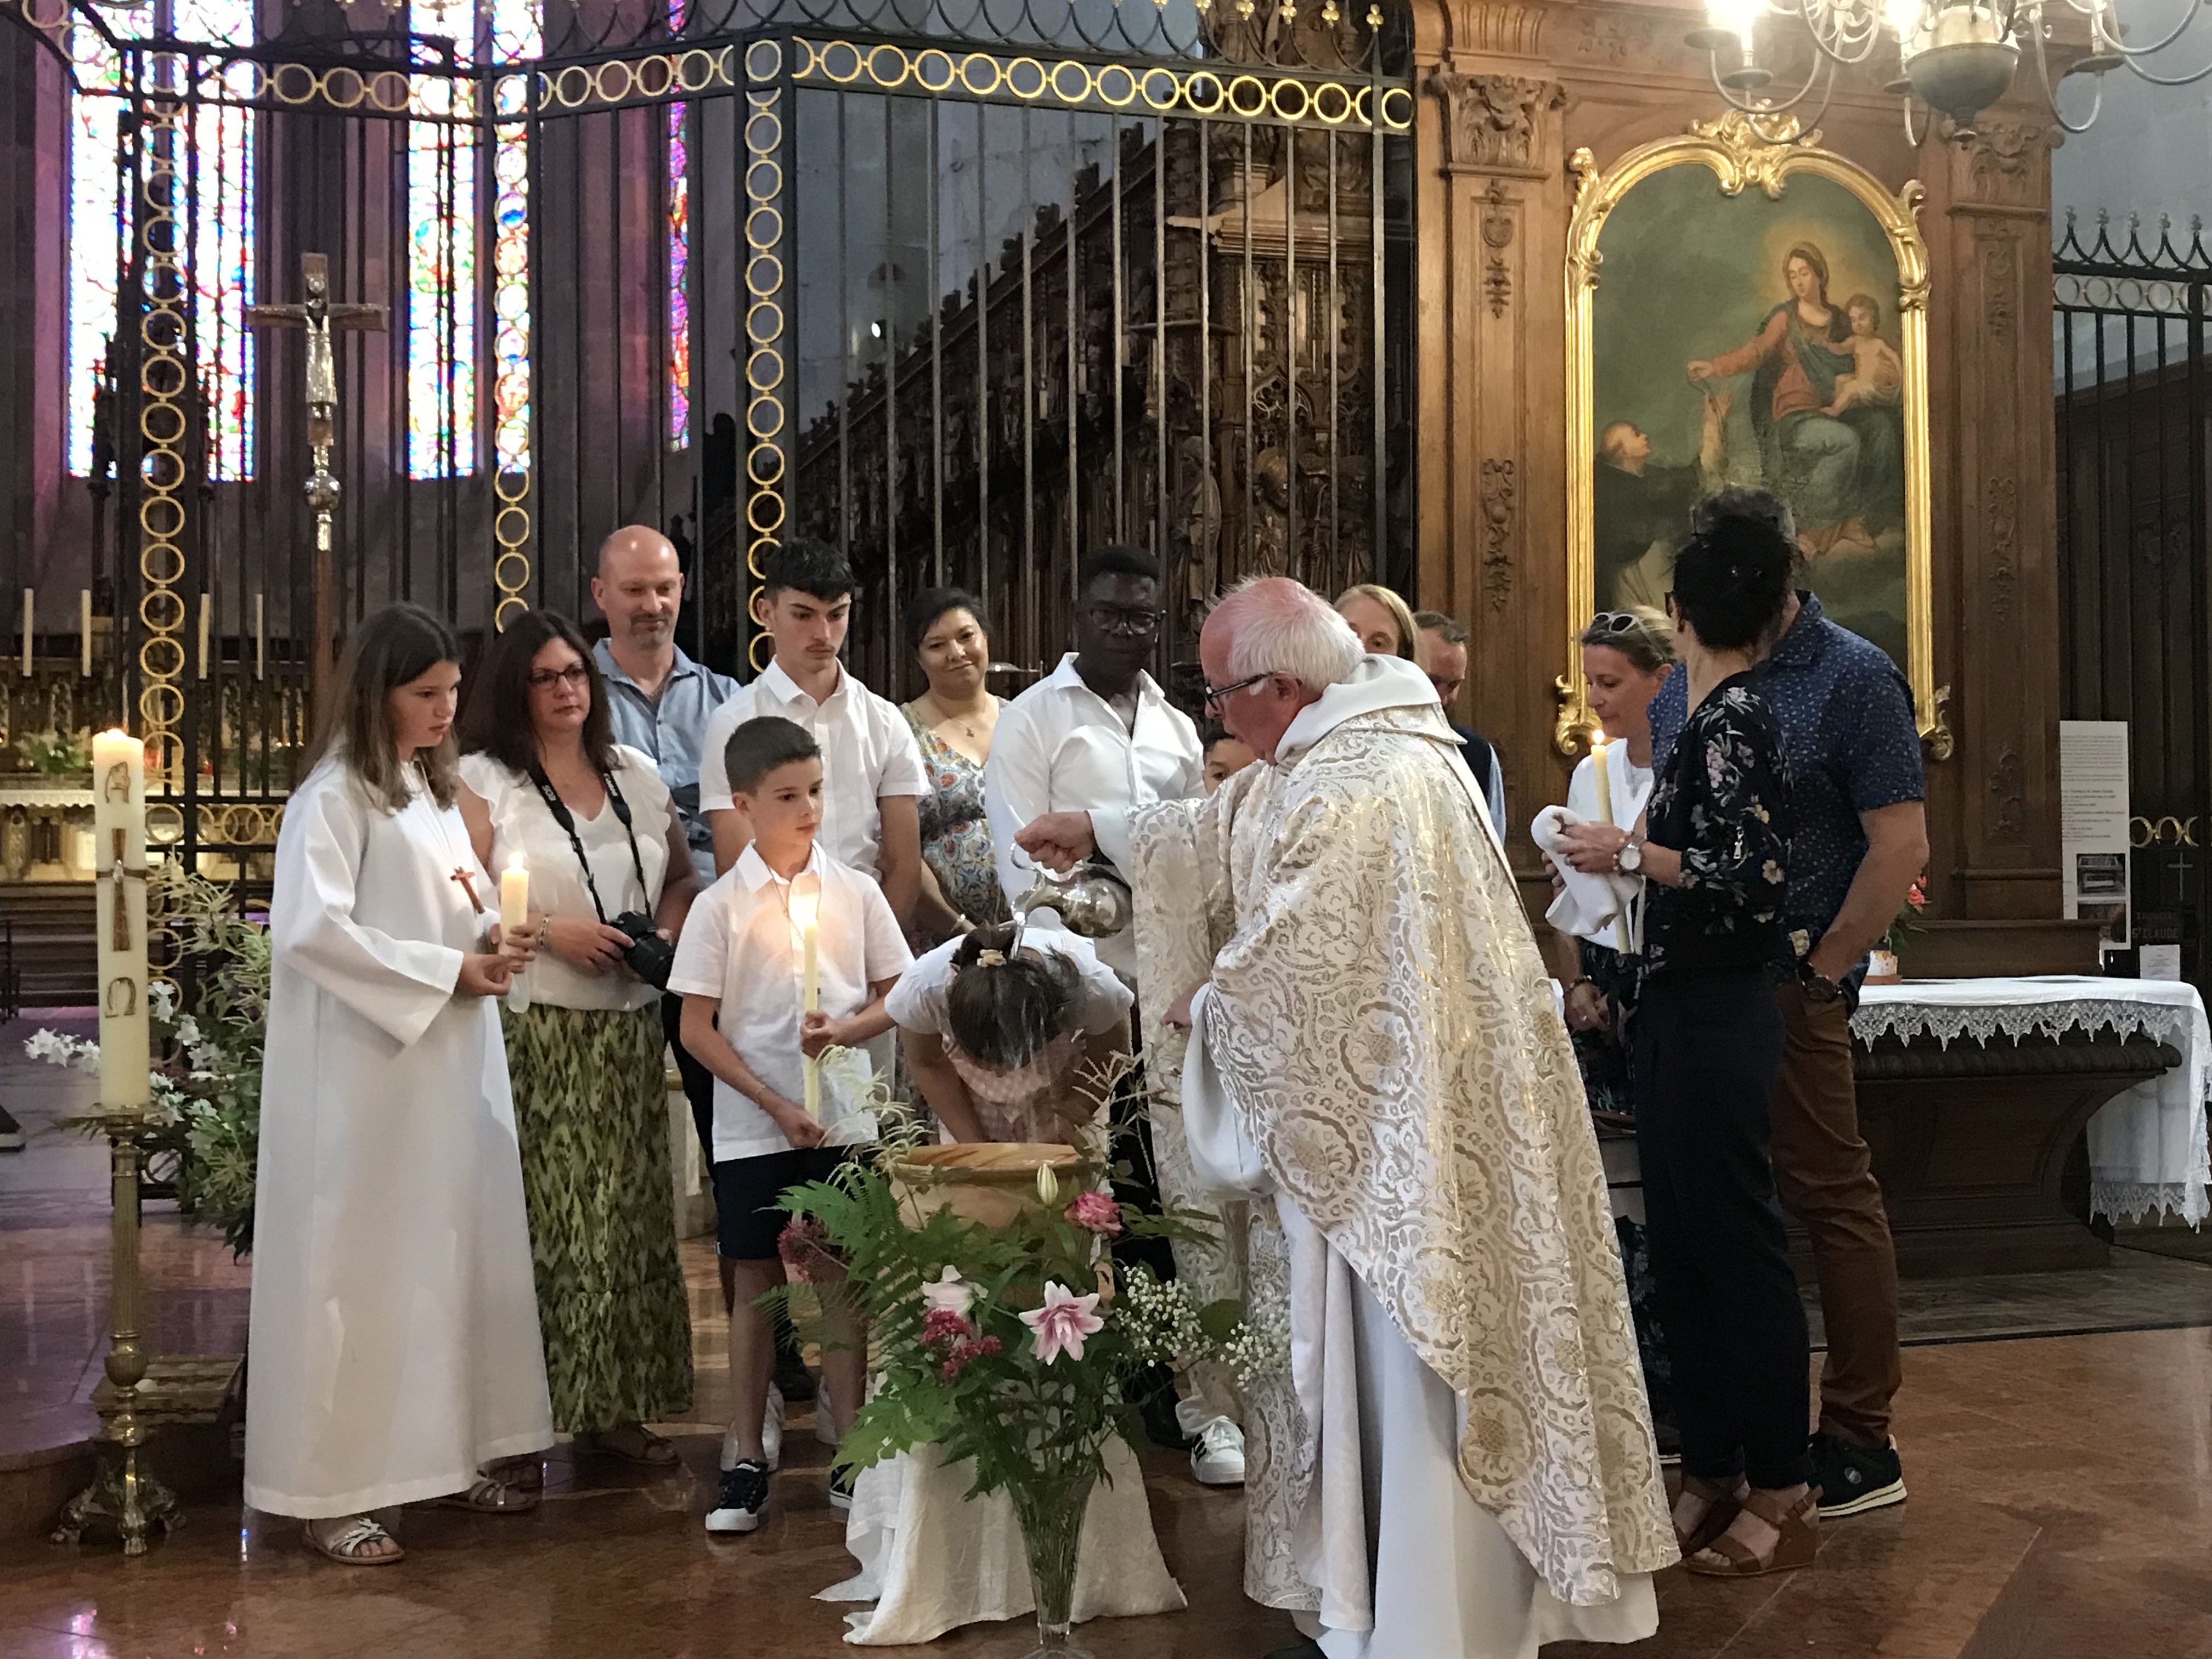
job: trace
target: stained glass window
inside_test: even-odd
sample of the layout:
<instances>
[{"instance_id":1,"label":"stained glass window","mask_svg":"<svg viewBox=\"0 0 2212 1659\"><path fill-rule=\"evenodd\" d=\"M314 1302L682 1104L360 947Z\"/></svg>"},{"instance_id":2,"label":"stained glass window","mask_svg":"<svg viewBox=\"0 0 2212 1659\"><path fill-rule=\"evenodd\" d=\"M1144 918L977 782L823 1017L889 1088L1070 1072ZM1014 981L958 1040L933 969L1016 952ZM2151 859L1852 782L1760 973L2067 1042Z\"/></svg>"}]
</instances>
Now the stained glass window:
<instances>
[{"instance_id":1,"label":"stained glass window","mask_svg":"<svg viewBox=\"0 0 2212 1659\"><path fill-rule=\"evenodd\" d=\"M209 399L210 476L218 479L246 477L253 471L254 438L253 377L255 339L243 316L254 292L254 112L216 101L197 105L190 119L191 170L187 204L191 225L185 251L191 293L198 362ZM252 41L255 27L254 0L172 0L171 29L181 40L227 44ZM210 61L203 72L216 73Z\"/></svg>"},{"instance_id":2,"label":"stained glass window","mask_svg":"<svg viewBox=\"0 0 2212 1659\"><path fill-rule=\"evenodd\" d=\"M407 295L407 468L417 478L470 473L476 468L476 131L463 122L474 112L474 84L437 75L414 76L409 108L418 118L407 123L407 217L410 228Z\"/></svg>"},{"instance_id":3,"label":"stained glass window","mask_svg":"<svg viewBox=\"0 0 2212 1659\"><path fill-rule=\"evenodd\" d=\"M519 118L526 108L526 77L510 74L493 82L493 296L494 451L498 471L505 475L526 471L530 468L531 326L528 274L528 160L526 127ZM538 0L490 0L490 56L496 64L514 64L535 59L543 49Z\"/></svg>"},{"instance_id":4,"label":"stained glass window","mask_svg":"<svg viewBox=\"0 0 2212 1659\"><path fill-rule=\"evenodd\" d=\"M669 447L680 449L689 442L690 374L688 287L689 226L689 168L686 137L688 105L679 101L668 106L667 171L668 190L667 298L669 417ZM670 0L669 32L680 39L686 23L688 0Z\"/></svg>"},{"instance_id":5,"label":"stained glass window","mask_svg":"<svg viewBox=\"0 0 2212 1659\"><path fill-rule=\"evenodd\" d=\"M68 410L67 467L73 475L88 476L91 471L94 398L117 315L117 292L123 256L116 145L121 100L87 93L71 99L66 347ZM70 54L79 84L87 88L118 87L120 59L94 27L81 22L70 29Z\"/></svg>"},{"instance_id":6,"label":"stained glass window","mask_svg":"<svg viewBox=\"0 0 2212 1659\"><path fill-rule=\"evenodd\" d=\"M190 294L198 369L209 399L210 472L216 480L250 477L254 463L254 339L243 318L254 289L255 115L249 110L210 101L196 106L183 135L185 161L176 176L179 258ZM88 25L72 28L70 51L82 92L72 98L66 339L69 408L67 465L81 476L91 470L94 400L117 318L118 284L130 265L116 146L123 101L98 91L122 86L121 57ZM119 19L122 33L155 28L187 41L230 43L254 39L254 0L167 0ZM185 58L166 58L149 64L157 84L186 72ZM212 63L201 62L202 73L216 74Z\"/></svg>"}]
</instances>

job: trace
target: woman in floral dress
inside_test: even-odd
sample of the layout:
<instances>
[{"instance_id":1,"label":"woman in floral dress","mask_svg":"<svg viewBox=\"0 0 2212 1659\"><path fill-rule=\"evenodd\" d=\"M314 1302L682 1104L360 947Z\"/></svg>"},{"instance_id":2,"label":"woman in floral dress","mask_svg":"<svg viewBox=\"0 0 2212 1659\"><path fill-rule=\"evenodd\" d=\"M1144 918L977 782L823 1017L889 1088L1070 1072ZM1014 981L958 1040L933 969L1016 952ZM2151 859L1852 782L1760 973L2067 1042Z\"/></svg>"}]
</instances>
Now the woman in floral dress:
<instances>
[{"instance_id":1,"label":"woman in floral dress","mask_svg":"<svg viewBox=\"0 0 2212 1659\"><path fill-rule=\"evenodd\" d=\"M925 878L914 927L924 946L1009 918L1008 905L998 877L984 805L982 772L1002 702L986 688L991 652L979 600L958 588L933 588L916 596L905 614L907 640L927 681L928 689L902 708L914 730L932 788L919 802Z\"/></svg>"}]
</instances>

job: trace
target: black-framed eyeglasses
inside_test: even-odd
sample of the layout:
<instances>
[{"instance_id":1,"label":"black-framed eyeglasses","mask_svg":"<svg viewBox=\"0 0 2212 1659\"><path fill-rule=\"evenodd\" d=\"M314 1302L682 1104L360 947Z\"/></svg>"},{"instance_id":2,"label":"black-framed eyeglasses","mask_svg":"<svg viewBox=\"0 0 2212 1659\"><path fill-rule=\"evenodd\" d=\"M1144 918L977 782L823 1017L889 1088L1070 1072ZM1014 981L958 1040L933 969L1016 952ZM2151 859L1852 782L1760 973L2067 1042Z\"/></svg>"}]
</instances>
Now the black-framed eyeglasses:
<instances>
[{"instance_id":1,"label":"black-framed eyeglasses","mask_svg":"<svg viewBox=\"0 0 2212 1659\"><path fill-rule=\"evenodd\" d=\"M1209 718L1218 718L1221 704L1231 696L1273 678L1273 671L1267 671L1220 688L1204 686L1203 707Z\"/></svg>"},{"instance_id":2,"label":"black-framed eyeglasses","mask_svg":"<svg viewBox=\"0 0 2212 1659\"><path fill-rule=\"evenodd\" d=\"M575 663L562 669L532 670L526 677L526 684L533 690L549 689L558 684L571 687L580 687L586 684L590 678L590 669L583 663Z\"/></svg>"},{"instance_id":3,"label":"black-framed eyeglasses","mask_svg":"<svg viewBox=\"0 0 2212 1659\"><path fill-rule=\"evenodd\" d=\"M1085 606L1085 615L1101 631L1125 637L1141 637L1157 633L1161 619L1159 611L1097 604Z\"/></svg>"}]
</instances>

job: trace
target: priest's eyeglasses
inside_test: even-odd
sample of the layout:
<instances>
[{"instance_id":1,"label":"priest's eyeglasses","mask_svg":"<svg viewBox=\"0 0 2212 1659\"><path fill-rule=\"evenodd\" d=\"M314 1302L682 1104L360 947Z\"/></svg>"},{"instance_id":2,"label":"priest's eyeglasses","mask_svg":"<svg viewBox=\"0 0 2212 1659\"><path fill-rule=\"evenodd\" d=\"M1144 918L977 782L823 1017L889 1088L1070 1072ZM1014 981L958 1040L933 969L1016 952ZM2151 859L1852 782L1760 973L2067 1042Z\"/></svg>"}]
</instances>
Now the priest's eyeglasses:
<instances>
[{"instance_id":1,"label":"priest's eyeglasses","mask_svg":"<svg viewBox=\"0 0 2212 1659\"><path fill-rule=\"evenodd\" d=\"M1274 678L1274 671L1267 671L1221 688L1204 687L1203 705L1208 718L1218 718L1220 713L1220 706L1231 696Z\"/></svg>"},{"instance_id":2,"label":"priest's eyeglasses","mask_svg":"<svg viewBox=\"0 0 2212 1659\"><path fill-rule=\"evenodd\" d=\"M533 690L547 690L558 684L571 687L581 687L588 683L590 677L589 668L582 663L574 663L562 669L533 670L526 675L526 684Z\"/></svg>"}]
</instances>

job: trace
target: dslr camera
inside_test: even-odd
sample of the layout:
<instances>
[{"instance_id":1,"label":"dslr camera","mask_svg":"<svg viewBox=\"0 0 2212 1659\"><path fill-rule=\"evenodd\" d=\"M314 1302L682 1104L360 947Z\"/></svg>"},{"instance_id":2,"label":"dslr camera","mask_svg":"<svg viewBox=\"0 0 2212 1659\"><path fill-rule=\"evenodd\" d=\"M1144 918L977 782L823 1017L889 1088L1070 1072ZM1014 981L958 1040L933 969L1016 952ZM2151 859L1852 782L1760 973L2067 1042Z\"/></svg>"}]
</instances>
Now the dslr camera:
<instances>
[{"instance_id":1,"label":"dslr camera","mask_svg":"<svg viewBox=\"0 0 2212 1659\"><path fill-rule=\"evenodd\" d=\"M644 912L628 911L616 916L607 924L625 934L631 941L623 952L625 963L641 981L657 989L665 990L673 965L674 946L659 935L653 919Z\"/></svg>"}]
</instances>

